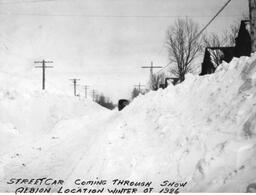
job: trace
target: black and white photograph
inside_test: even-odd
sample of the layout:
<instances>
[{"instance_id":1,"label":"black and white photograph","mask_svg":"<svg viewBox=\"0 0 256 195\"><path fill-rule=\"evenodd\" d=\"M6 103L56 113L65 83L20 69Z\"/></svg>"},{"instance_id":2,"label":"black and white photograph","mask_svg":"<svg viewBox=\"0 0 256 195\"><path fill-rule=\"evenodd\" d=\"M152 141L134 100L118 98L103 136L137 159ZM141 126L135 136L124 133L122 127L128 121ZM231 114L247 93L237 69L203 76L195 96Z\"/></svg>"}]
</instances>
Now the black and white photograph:
<instances>
[{"instance_id":1,"label":"black and white photograph","mask_svg":"<svg viewBox=\"0 0 256 195\"><path fill-rule=\"evenodd\" d=\"M0 193L44 193L115 194L160 193L176 194L181 193L256 193L256 0L56 0L0 0Z\"/></svg>"}]
</instances>

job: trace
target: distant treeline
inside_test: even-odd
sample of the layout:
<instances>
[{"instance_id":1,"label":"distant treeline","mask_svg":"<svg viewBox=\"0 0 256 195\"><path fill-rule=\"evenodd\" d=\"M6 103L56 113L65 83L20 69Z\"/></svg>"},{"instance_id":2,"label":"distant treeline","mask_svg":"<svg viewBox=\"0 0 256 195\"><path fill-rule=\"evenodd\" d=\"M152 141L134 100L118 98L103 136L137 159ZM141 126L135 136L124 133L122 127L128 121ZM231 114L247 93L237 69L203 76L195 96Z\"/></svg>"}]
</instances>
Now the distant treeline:
<instances>
[{"instance_id":1,"label":"distant treeline","mask_svg":"<svg viewBox=\"0 0 256 195\"><path fill-rule=\"evenodd\" d=\"M111 110L113 110L116 106L110 99L102 94L98 95L96 95L95 100L95 102L102 106Z\"/></svg>"}]
</instances>

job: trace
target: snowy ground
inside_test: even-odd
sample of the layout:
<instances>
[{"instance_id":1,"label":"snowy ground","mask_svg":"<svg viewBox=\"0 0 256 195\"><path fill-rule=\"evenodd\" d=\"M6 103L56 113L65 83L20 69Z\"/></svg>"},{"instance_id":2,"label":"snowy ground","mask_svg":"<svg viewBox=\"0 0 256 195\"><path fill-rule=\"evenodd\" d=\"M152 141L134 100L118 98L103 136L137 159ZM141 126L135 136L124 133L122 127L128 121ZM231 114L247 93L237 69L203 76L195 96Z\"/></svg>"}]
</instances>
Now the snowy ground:
<instances>
[{"instance_id":1,"label":"snowy ground","mask_svg":"<svg viewBox=\"0 0 256 195\"><path fill-rule=\"evenodd\" d=\"M246 192L249 185L256 183L256 55L250 58L244 57L234 60L229 64L222 64L214 74L201 77L188 75L185 82L174 87L170 85L167 89L149 93L136 99L121 112L107 110L89 101L80 100L58 94L24 91L23 85L17 88L22 90L8 89L1 84L0 105L0 191L5 192L14 190L14 185L6 185L6 181L13 177L32 178L46 177L61 178L66 181L65 185L71 187L75 178L82 178L87 180L96 178L109 179L117 178L142 181L147 180L157 184L164 180L189 182L184 191L191 192Z\"/></svg>"}]
</instances>

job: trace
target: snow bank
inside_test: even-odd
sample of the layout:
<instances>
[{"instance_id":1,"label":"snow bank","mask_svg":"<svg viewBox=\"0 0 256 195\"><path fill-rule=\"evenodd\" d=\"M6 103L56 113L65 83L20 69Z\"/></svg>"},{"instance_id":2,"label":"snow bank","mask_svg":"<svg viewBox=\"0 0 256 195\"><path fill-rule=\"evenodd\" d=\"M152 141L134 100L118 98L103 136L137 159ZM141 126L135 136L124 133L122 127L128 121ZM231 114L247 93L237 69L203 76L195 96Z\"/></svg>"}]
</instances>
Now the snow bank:
<instances>
[{"instance_id":1,"label":"snow bank","mask_svg":"<svg viewBox=\"0 0 256 195\"><path fill-rule=\"evenodd\" d=\"M63 121L77 117L86 115L90 115L94 112L96 112L103 109L99 106L92 102L84 99L80 100L74 97L70 96L51 86L50 90L44 91L40 90L40 86L34 81L23 77L10 75L10 74L1 72L0 75L0 149L0 155L5 154L11 151L15 148L23 146L25 144L31 143L45 135L51 133L51 132L57 124Z\"/></svg>"},{"instance_id":2,"label":"snow bank","mask_svg":"<svg viewBox=\"0 0 256 195\"><path fill-rule=\"evenodd\" d=\"M244 192L249 191L250 186L255 186L256 180L256 66L256 54L251 57L243 57L239 59L233 59L231 63L222 63L214 74L200 77L198 76L188 75L183 83L140 96L120 112L107 112L96 106L89 106L84 110L80 103L65 96L44 94L25 97L21 92L19 97L14 91L7 94L1 90L0 127L8 130L9 139L22 129L31 132L33 128L39 131L49 131L48 135L34 143L18 149L0 159L4 163L3 170L4 175L0 181L0 189L7 191L13 190L3 182L12 177L24 177L31 178L47 176L65 179L65 185L71 189L74 179L81 178L87 180L99 178L104 179L126 179L138 181L153 181L156 193L159 188L159 183L165 180L173 181L188 182L185 191L190 192ZM34 122L26 126L26 118ZM14 116L27 116L22 119L18 119Z\"/></svg>"},{"instance_id":3,"label":"snow bank","mask_svg":"<svg viewBox=\"0 0 256 195\"><path fill-rule=\"evenodd\" d=\"M133 127L121 129L120 135L124 134L125 139L132 140L132 145L129 141L130 147L125 144L120 144L128 151L132 151L130 158L132 168L130 176L146 178L150 177L154 180L159 180L163 177L175 180L190 181L187 191L204 191L209 192L214 191L245 192L247 186L251 183L256 183L256 92L256 54L251 57L243 57L239 59L233 59L231 63L223 63L214 74L208 75L202 77L190 75L187 75L185 82L176 86L170 86L166 89L155 92L151 92L134 100L123 112L124 117L127 123L133 123L135 127L138 126L135 133ZM120 145L118 145L117 154L112 153L113 156L120 156ZM142 120L145 125L139 126Z\"/></svg>"},{"instance_id":4,"label":"snow bank","mask_svg":"<svg viewBox=\"0 0 256 195\"><path fill-rule=\"evenodd\" d=\"M1 73L0 76L0 122L9 124L9 123L13 125L17 132L21 134L27 134L35 136L47 133L60 121L87 114L92 112L91 111L100 108L90 101L86 100L78 100L77 98L69 96L61 92L61 90L50 88L50 90L44 91L40 90L40 86L36 83L28 79L19 77L11 76L7 74Z\"/></svg>"},{"instance_id":5,"label":"snow bank","mask_svg":"<svg viewBox=\"0 0 256 195\"><path fill-rule=\"evenodd\" d=\"M186 191L221 192L246 192L249 185L256 182L256 97L256 54L250 58L246 57L235 59L230 64L224 63L219 66L215 74L200 77L191 75L187 75L185 82L176 86L170 86L164 90L153 91L137 98L127 107L122 111L120 116L109 125L108 131L104 133L104 139L100 138L96 144L90 150L90 154L94 156L93 161L83 158L73 173L73 177L86 175L87 177L100 176L111 179L116 177L133 180L150 180L157 184L166 179L173 181L188 181Z\"/></svg>"},{"instance_id":6,"label":"snow bank","mask_svg":"<svg viewBox=\"0 0 256 195\"><path fill-rule=\"evenodd\" d=\"M76 133L75 130L80 130L81 126L79 124L81 118L89 121L101 112L106 112L106 109L89 100L70 96L61 90L53 86L49 87L46 91L42 91L38 85L38 81L31 80L25 77L17 76L2 72L0 72L0 156L0 192L4 192L2 185L6 185L3 181L4 178L9 176L8 172L10 171L18 174L23 178L22 170L29 160L34 159L36 155L42 154L41 151L52 146L51 142L58 141L60 136L66 138L70 135ZM47 158L48 153L44 155Z\"/></svg>"}]
</instances>

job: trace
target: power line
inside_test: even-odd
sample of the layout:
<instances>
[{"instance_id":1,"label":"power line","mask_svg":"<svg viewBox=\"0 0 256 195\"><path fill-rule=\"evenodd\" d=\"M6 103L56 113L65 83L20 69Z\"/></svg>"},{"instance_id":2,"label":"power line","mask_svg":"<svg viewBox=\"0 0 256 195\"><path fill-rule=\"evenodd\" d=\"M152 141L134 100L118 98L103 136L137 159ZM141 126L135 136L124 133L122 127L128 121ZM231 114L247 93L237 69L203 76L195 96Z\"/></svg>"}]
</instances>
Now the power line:
<instances>
[{"instance_id":1,"label":"power line","mask_svg":"<svg viewBox=\"0 0 256 195\"><path fill-rule=\"evenodd\" d=\"M232 0L228 0L222 7L213 17L202 29L193 40L193 41L197 39L202 33L215 19L225 8L231 1Z\"/></svg>"},{"instance_id":2,"label":"power line","mask_svg":"<svg viewBox=\"0 0 256 195\"><path fill-rule=\"evenodd\" d=\"M1 5L18 4L31 3L39 3L48 2L57 1L55 0L39 0L35 1L37 0L33 1L26 1L22 0L24 1L10 1L6 2L8 1L2 2L0 2Z\"/></svg>"},{"instance_id":3,"label":"power line","mask_svg":"<svg viewBox=\"0 0 256 195\"><path fill-rule=\"evenodd\" d=\"M212 18L202 29L195 37L193 40L193 41L197 39L206 28L212 23L215 19L224 9L231 1L232 0L228 0L222 7ZM168 67L171 62L169 62L169 63L156 73L157 74L163 70Z\"/></svg>"},{"instance_id":4,"label":"power line","mask_svg":"<svg viewBox=\"0 0 256 195\"><path fill-rule=\"evenodd\" d=\"M149 66L143 66L140 68L149 68L150 70L150 76L153 76L153 69L156 68L162 68L162 66L153 66L153 62L151 60L151 65Z\"/></svg>"},{"instance_id":5,"label":"power line","mask_svg":"<svg viewBox=\"0 0 256 195\"><path fill-rule=\"evenodd\" d=\"M213 16L207 15L192 15L188 16L182 15L106 15L88 14L70 14L60 13L52 14L30 13L0 13L0 15L8 16L6 15L13 16L32 16L55 17L77 17L96 18L179 18L183 17L200 18L206 18L211 17ZM224 16L219 16L224 18L235 17L241 17L241 15L228 15Z\"/></svg>"},{"instance_id":6,"label":"power line","mask_svg":"<svg viewBox=\"0 0 256 195\"><path fill-rule=\"evenodd\" d=\"M157 72L154 74L157 74L162 71L166 68L172 63L170 62L161 69Z\"/></svg>"}]
</instances>

